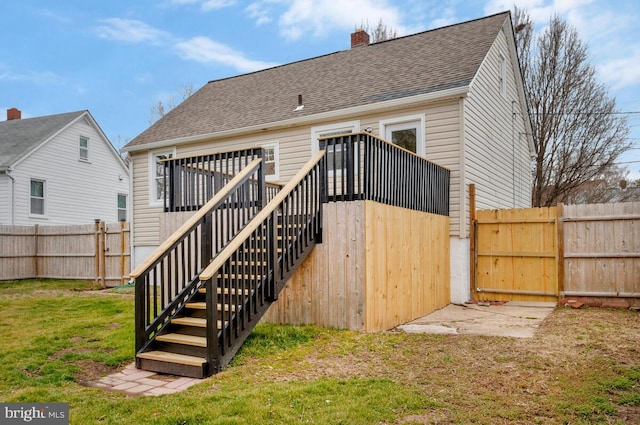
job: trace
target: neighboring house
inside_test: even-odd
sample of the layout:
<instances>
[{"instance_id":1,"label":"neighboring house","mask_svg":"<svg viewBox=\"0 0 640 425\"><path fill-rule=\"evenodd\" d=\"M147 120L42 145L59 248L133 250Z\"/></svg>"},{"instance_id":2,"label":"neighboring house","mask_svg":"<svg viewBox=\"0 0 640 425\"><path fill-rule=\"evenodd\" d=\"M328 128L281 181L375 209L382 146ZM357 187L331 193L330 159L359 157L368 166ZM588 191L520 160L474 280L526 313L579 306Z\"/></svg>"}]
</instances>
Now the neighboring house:
<instances>
[{"instance_id":1,"label":"neighboring house","mask_svg":"<svg viewBox=\"0 0 640 425\"><path fill-rule=\"evenodd\" d=\"M57 225L93 223L97 219L107 222L115 222L128 219L129 189L129 171L121 158L88 110L33 118L22 119L19 109L12 108L7 111L7 121L0 121L0 225Z\"/></svg>"},{"instance_id":2,"label":"neighboring house","mask_svg":"<svg viewBox=\"0 0 640 425\"><path fill-rule=\"evenodd\" d=\"M318 150L318 137L346 132L366 131L402 146L451 171L450 192L451 301L466 302L469 296L469 184L476 184L477 208L529 207L530 203L532 143L530 125L510 14L505 12L483 18L373 44L364 31L353 32L351 49L226 79L211 81L124 147L131 156L133 244L134 264L138 264L161 243L160 218L162 214L162 168L158 166L160 159L181 157L260 146L267 150L267 179L286 183Z\"/></svg>"}]
</instances>

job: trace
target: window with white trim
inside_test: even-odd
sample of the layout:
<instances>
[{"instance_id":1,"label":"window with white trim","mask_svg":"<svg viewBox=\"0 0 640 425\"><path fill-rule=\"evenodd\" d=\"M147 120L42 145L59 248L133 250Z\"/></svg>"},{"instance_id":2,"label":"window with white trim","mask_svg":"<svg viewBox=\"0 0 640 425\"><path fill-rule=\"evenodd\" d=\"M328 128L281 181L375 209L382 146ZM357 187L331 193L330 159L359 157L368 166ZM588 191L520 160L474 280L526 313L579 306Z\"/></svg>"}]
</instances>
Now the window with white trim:
<instances>
[{"instance_id":1,"label":"window with white trim","mask_svg":"<svg viewBox=\"0 0 640 425\"><path fill-rule=\"evenodd\" d=\"M273 142L259 145L265 150L265 155L263 159L265 168L265 179L268 181L275 181L279 180L279 142Z\"/></svg>"},{"instance_id":2,"label":"window with white trim","mask_svg":"<svg viewBox=\"0 0 640 425\"><path fill-rule=\"evenodd\" d=\"M312 127L312 154L319 152L319 144L318 139L322 137L338 136L346 134L355 133L360 131L360 121L352 121L348 122L345 122L320 126ZM334 151L333 149L327 152L326 159L330 172L335 169L339 171L345 168L342 152L340 146L336 146Z\"/></svg>"},{"instance_id":3,"label":"window with white trim","mask_svg":"<svg viewBox=\"0 0 640 425\"><path fill-rule=\"evenodd\" d=\"M175 156L174 150L164 150L162 151L151 151L149 154L149 179L150 186L149 189L149 204L152 206L163 206L165 193L164 168L163 160L169 159Z\"/></svg>"},{"instance_id":4,"label":"window with white trim","mask_svg":"<svg viewBox=\"0 0 640 425\"><path fill-rule=\"evenodd\" d=\"M79 160L84 161L89 161L89 140L87 137L81 136L79 138Z\"/></svg>"},{"instance_id":5,"label":"window with white trim","mask_svg":"<svg viewBox=\"0 0 640 425\"><path fill-rule=\"evenodd\" d=\"M425 156L426 150L424 134L425 124L425 119L424 115L418 115L380 121L381 136L387 141L421 156Z\"/></svg>"},{"instance_id":6,"label":"window with white trim","mask_svg":"<svg viewBox=\"0 0 640 425\"><path fill-rule=\"evenodd\" d=\"M30 179L30 214L35 215L45 215L45 189L46 189L44 180L34 179Z\"/></svg>"},{"instance_id":7,"label":"window with white trim","mask_svg":"<svg viewBox=\"0 0 640 425\"><path fill-rule=\"evenodd\" d=\"M506 96L506 62L505 58L501 53L499 56L499 91L502 96Z\"/></svg>"},{"instance_id":8,"label":"window with white trim","mask_svg":"<svg viewBox=\"0 0 640 425\"><path fill-rule=\"evenodd\" d=\"M117 209L118 221L126 221L127 219L127 195L125 194L118 194L117 197Z\"/></svg>"}]
</instances>

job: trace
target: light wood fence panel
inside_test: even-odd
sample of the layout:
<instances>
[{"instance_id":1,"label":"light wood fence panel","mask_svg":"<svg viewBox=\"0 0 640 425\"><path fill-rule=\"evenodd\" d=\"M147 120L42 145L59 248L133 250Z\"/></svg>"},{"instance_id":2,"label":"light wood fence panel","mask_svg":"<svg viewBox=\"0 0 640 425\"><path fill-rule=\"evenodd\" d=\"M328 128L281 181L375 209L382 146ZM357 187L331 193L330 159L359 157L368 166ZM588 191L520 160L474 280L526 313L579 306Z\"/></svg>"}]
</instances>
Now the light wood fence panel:
<instances>
[{"instance_id":1,"label":"light wood fence panel","mask_svg":"<svg viewBox=\"0 0 640 425\"><path fill-rule=\"evenodd\" d=\"M640 298L640 202L630 203L597 204L589 205L568 205L564 207L564 219L565 251L564 255L565 273L564 291L566 296Z\"/></svg>"},{"instance_id":2,"label":"light wood fence panel","mask_svg":"<svg viewBox=\"0 0 640 425\"><path fill-rule=\"evenodd\" d=\"M476 211L475 245L476 249L475 255L477 274L475 288L478 299L505 301L519 300L534 301L556 301L558 293L558 251L556 221L556 207L506 210L484 210Z\"/></svg>"},{"instance_id":3,"label":"light wood fence panel","mask_svg":"<svg viewBox=\"0 0 640 425\"><path fill-rule=\"evenodd\" d=\"M0 280L13 280L27 278L33 278L37 276L36 249L36 236L37 226L14 226L0 225Z\"/></svg>"},{"instance_id":4,"label":"light wood fence panel","mask_svg":"<svg viewBox=\"0 0 640 425\"><path fill-rule=\"evenodd\" d=\"M69 226L0 226L0 280L14 280L34 278L47 278L93 280L104 287L120 285L127 282L130 269L130 258L129 223L106 224L102 221L94 224Z\"/></svg>"}]
</instances>

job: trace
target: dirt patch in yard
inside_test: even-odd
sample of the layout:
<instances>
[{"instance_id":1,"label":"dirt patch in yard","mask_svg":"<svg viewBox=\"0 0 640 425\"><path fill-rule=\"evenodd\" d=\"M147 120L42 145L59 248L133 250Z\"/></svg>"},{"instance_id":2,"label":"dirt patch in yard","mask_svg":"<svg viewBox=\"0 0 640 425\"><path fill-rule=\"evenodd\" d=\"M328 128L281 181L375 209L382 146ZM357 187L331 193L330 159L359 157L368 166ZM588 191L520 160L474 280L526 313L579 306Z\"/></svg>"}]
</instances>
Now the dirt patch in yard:
<instances>
[{"instance_id":1,"label":"dirt patch in yard","mask_svg":"<svg viewBox=\"0 0 640 425\"><path fill-rule=\"evenodd\" d=\"M283 362L287 366L279 367L271 360L269 364L254 363L256 377L260 380L284 381L326 378L381 378L404 384L411 383L433 406L422 415L405 417L397 423L486 423L480 417L504 418L494 423L558 423L556 416L559 409L576 423L588 423L596 418L599 423L640 424L640 313L628 311L618 311L594 308L582 309L558 308L541 323L533 338L520 338L485 336L410 334L392 331L381 334L355 334L349 347L334 341L318 341L318 349L308 353L294 364ZM626 381L625 395L631 402L625 402L614 388Z\"/></svg>"}]
</instances>

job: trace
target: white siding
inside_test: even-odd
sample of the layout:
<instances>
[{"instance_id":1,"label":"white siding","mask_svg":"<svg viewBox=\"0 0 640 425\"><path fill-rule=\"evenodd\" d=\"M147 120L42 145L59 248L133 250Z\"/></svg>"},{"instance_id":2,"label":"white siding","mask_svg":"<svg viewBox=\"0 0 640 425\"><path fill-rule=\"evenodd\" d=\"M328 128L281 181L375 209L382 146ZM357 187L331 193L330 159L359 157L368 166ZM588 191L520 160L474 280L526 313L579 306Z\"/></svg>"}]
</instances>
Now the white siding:
<instances>
[{"instance_id":1,"label":"white siding","mask_svg":"<svg viewBox=\"0 0 640 425\"><path fill-rule=\"evenodd\" d=\"M524 121L526 116L520 108L520 103L516 86L515 72L520 72L512 61L505 33L508 29L508 22L505 29L500 32L471 85L470 92L464 103L465 136L464 157L464 198L460 200L465 206L464 218L467 228L462 236L466 236L468 229L468 185L472 183L476 185L476 200L478 209L497 208L516 208L529 206L531 189L530 156ZM500 55L506 59L506 91L503 96L500 92Z\"/></svg>"},{"instance_id":2,"label":"white siding","mask_svg":"<svg viewBox=\"0 0 640 425\"><path fill-rule=\"evenodd\" d=\"M127 170L122 166L108 143L88 120L82 119L72 125L54 139L43 145L17 165L10 175L15 178L16 225L27 225L40 224L44 225L87 224L99 219L108 222L117 222L117 193L128 194L129 190ZM30 217L30 181L33 178L46 181L45 194L45 217ZM78 156L79 135L89 137L89 161L79 161Z\"/></svg>"},{"instance_id":3,"label":"white siding","mask_svg":"<svg viewBox=\"0 0 640 425\"><path fill-rule=\"evenodd\" d=\"M339 118L334 121L314 122L313 126L349 121L360 121L360 128L372 127L374 135L380 136L379 121L417 114L425 114L426 158L451 170L451 217L458 217L460 206L453 201L459 198L459 121L459 99L445 102L435 103L404 110L356 117ZM271 142L279 142L280 166L280 182L285 182L292 178L295 174L311 157L311 126L303 126L284 130L263 132L258 134L221 140L206 141L194 144L176 146L176 156L188 156L241 149ZM133 242L136 247L159 245L159 217L163 209L149 206L148 194L149 188L148 151L134 153L132 174L134 199L133 204L134 211ZM457 232L458 221L452 219L452 232Z\"/></svg>"},{"instance_id":4,"label":"white siding","mask_svg":"<svg viewBox=\"0 0 640 425\"><path fill-rule=\"evenodd\" d=\"M5 225L12 225L11 202L12 197L11 194L11 190L12 190L10 178L5 174L0 174L0 224Z\"/></svg>"}]
</instances>

